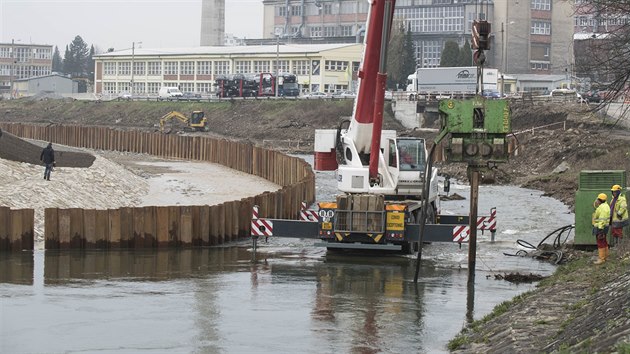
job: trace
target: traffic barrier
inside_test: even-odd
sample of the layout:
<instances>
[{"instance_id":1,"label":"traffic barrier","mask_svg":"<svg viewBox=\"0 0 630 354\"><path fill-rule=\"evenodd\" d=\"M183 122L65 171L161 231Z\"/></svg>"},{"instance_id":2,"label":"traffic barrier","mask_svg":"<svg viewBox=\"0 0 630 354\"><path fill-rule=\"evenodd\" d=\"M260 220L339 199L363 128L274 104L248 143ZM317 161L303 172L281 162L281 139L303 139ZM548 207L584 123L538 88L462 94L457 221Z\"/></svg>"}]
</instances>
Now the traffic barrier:
<instances>
[{"instance_id":1,"label":"traffic barrier","mask_svg":"<svg viewBox=\"0 0 630 354\"><path fill-rule=\"evenodd\" d=\"M264 178L283 187L275 192L267 192L255 197L209 206L183 206L124 208L103 210L50 208L45 210L45 248L151 248L208 246L220 244L249 236L251 227L249 211L254 204L260 205L260 214L268 218L292 219L297 217L302 201L314 202L315 193L315 177L310 166L301 159L244 143L206 137L170 135L135 130L125 131L101 127L87 126L35 125L16 123L0 123L0 129L23 138L48 141L52 143L84 148L148 154L165 158L173 158L217 163L236 170ZM4 241L1 228L12 224L0 221L0 250ZM30 235L30 248L33 248L32 216L30 220ZM24 230L20 229L15 232L22 234Z\"/></svg>"}]
</instances>

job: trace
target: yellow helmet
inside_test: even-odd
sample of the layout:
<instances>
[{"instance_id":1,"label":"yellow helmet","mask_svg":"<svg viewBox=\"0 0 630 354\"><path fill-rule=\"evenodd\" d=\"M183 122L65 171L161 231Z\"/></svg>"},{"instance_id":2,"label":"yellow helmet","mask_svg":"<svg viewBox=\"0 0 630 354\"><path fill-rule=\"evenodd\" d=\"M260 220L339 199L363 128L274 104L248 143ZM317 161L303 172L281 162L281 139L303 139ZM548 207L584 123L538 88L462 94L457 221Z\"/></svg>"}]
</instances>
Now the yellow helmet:
<instances>
[{"instance_id":1,"label":"yellow helmet","mask_svg":"<svg viewBox=\"0 0 630 354\"><path fill-rule=\"evenodd\" d=\"M603 193L600 193L597 198L603 201L606 201L607 199L607 195Z\"/></svg>"},{"instance_id":2,"label":"yellow helmet","mask_svg":"<svg viewBox=\"0 0 630 354\"><path fill-rule=\"evenodd\" d=\"M622 189L620 185L615 185L611 187L611 191L621 191L621 189Z\"/></svg>"}]
</instances>

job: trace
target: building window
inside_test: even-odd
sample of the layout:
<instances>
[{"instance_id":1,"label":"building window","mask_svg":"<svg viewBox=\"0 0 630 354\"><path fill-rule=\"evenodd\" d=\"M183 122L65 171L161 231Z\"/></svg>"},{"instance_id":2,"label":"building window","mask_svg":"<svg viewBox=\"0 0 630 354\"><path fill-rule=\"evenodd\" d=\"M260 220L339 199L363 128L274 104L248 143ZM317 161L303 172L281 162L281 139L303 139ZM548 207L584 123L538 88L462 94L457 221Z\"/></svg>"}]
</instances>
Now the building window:
<instances>
[{"instance_id":1,"label":"building window","mask_svg":"<svg viewBox=\"0 0 630 354\"><path fill-rule=\"evenodd\" d=\"M419 50L420 55L416 57L421 58L421 63L422 67L439 67L442 49L442 42L435 40L430 40L426 41L421 41L421 45L416 49Z\"/></svg>"},{"instance_id":2,"label":"building window","mask_svg":"<svg viewBox=\"0 0 630 354\"><path fill-rule=\"evenodd\" d=\"M154 95L158 93L161 86L161 83L157 82L150 82L148 83L147 84L147 94L149 94Z\"/></svg>"},{"instance_id":3,"label":"building window","mask_svg":"<svg viewBox=\"0 0 630 354\"><path fill-rule=\"evenodd\" d=\"M276 70L280 73L287 72L289 72L289 61L287 60L282 60L278 61L278 67L276 68L276 60L273 61L273 66L274 72L275 74Z\"/></svg>"},{"instance_id":4,"label":"building window","mask_svg":"<svg viewBox=\"0 0 630 354\"><path fill-rule=\"evenodd\" d=\"M103 85L103 93L106 94L111 94L116 92L116 83L114 82L104 82Z\"/></svg>"},{"instance_id":5,"label":"building window","mask_svg":"<svg viewBox=\"0 0 630 354\"><path fill-rule=\"evenodd\" d=\"M268 60L256 60L253 62L254 68L254 72L257 73L270 72L270 61Z\"/></svg>"},{"instance_id":6,"label":"building window","mask_svg":"<svg viewBox=\"0 0 630 354\"><path fill-rule=\"evenodd\" d=\"M455 7L451 6L447 7L422 7L400 8L396 8L395 17L405 19L405 24L409 26L412 32L419 33L463 32L464 28L464 6L459 6Z\"/></svg>"},{"instance_id":7,"label":"building window","mask_svg":"<svg viewBox=\"0 0 630 354\"><path fill-rule=\"evenodd\" d=\"M333 4L329 3L325 3L324 5L323 3L323 11L324 15L329 15L333 14Z\"/></svg>"},{"instance_id":8,"label":"building window","mask_svg":"<svg viewBox=\"0 0 630 354\"><path fill-rule=\"evenodd\" d=\"M16 58L17 62L27 62L31 57L31 52L30 48L23 48L19 47L21 48L16 48Z\"/></svg>"},{"instance_id":9,"label":"building window","mask_svg":"<svg viewBox=\"0 0 630 354\"><path fill-rule=\"evenodd\" d=\"M0 65L0 76L10 76L11 69L11 65L5 64L7 65Z\"/></svg>"},{"instance_id":10,"label":"building window","mask_svg":"<svg viewBox=\"0 0 630 354\"><path fill-rule=\"evenodd\" d=\"M194 83L190 82L185 82L180 84L181 86L180 90L183 92L194 92Z\"/></svg>"},{"instance_id":11,"label":"building window","mask_svg":"<svg viewBox=\"0 0 630 354\"><path fill-rule=\"evenodd\" d=\"M145 94L146 86L144 82L134 82L133 85L134 88L133 93L136 94Z\"/></svg>"},{"instance_id":12,"label":"building window","mask_svg":"<svg viewBox=\"0 0 630 354\"><path fill-rule=\"evenodd\" d=\"M313 37L322 37L322 27L320 26L314 26L310 28L310 36Z\"/></svg>"},{"instance_id":13,"label":"building window","mask_svg":"<svg viewBox=\"0 0 630 354\"><path fill-rule=\"evenodd\" d=\"M178 62L174 61L166 61L168 62L164 62L164 75L177 75L178 73Z\"/></svg>"},{"instance_id":14,"label":"building window","mask_svg":"<svg viewBox=\"0 0 630 354\"><path fill-rule=\"evenodd\" d=\"M145 62L134 62L133 67L133 71L134 75L138 75L143 76L145 75Z\"/></svg>"},{"instance_id":15,"label":"building window","mask_svg":"<svg viewBox=\"0 0 630 354\"><path fill-rule=\"evenodd\" d=\"M551 24L550 22L540 21L532 21L531 30L531 34L540 35L550 35L551 33Z\"/></svg>"},{"instance_id":16,"label":"building window","mask_svg":"<svg viewBox=\"0 0 630 354\"><path fill-rule=\"evenodd\" d=\"M212 65L211 67L212 62L210 61L198 61L197 64L197 74L200 75L211 75L211 71Z\"/></svg>"},{"instance_id":17,"label":"building window","mask_svg":"<svg viewBox=\"0 0 630 354\"><path fill-rule=\"evenodd\" d=\"M217 75L225 75L230 73L230 62L228 61L215 61L214 64L214 74Z\"/></svg>"},{"instance_id":18,"label":"building window","mask_svg":"<svg viewBox=\"0 0 630 354\"><path fill-rule=\"evenodd\" d=\"M251 62L249 61L235 61L235 73L247 73L251 72Z\"/></svg>"},{"instance_id":19,"label":"building window","mask_svg":"<svg viewBox=\"0 0 630 354\"><path fill-rule=\"evenodd\" d=\"M155 62L148 62L148 75L151 76L158 76L162 75L161 68L161 62L157 61L153 61Z\"/></svg>"},{"instance_id":20,"label":"building window","mask_svg":"<svg viewBox=\"0 0 630 354\"><path fill-rule=\"evenodd\" d=\"M179 84L176 82L164 82L162 86L163 87L178 87L179 89Z\"/></svg>"},{"instance_id":21,"label":"building window","mask_svg":"<svg viewBox=\"0 0 630 354\"><path fill-rule=\"evenodd\" d=\"M344 61L331 61L327 60L326 62L325 60L325 70L330 71L346 71L348 66L348 62Z\"/></svg>"},{"instance_id":22,"label":"building window","mask_svg":"<svg viewBox=\"0 0 630 354\"><path fill-rule=\"evenodd\" d=\"M324 33L323 34L324 37L334 37L335 35L335 27L333 26L325 26L323 30Z\"/></svg>"},{"instance_id":23,"label":"building window","mask_svg":"<svg viewBox=\"0 0 630 354\"><path fill-rule=\"evenodd\" d=\"M552 65L548 62L530 61L532 71L533 70L542 70L546 71L550 70L551 66Z\"/></svg>"},{"instance_id":24,"label":"building window","mask_svg":"<svg viewBox=\"0 0 630 354\"><path fill-rule=\"evenodd\" d=\"M35 54L34 58L37 59L51 59L52 57L51 49L45 48L36 48L35 50Z\"/></svg>"},{"instance_id":25,"label":"building window","mask_svg":"<svg viewBox=\"0 0 630 354\"><path fill-rule=\"evenodd\" d=\"M197 87L196 92L203 93L210 93L212 89L212 84L210 83L197 83L196 86Z\"/></svg>"},{"instance_id":26,"label":"building window","mask_svg":"<svg viewBox=\"0 0 630 354\"><path fill-rule=\"evenodd\" d=\"M11 52L9 47L0 47L0 58L10 58L11 56Z\"/></svg>"},{"instance_id":27,"label":"building window","mask_svg":"<svg viewBox=\"0 0 630 354\"><path fill-rule=\"evenodd\" d=\"M118 75L125 76L130 75L131 73L131 63L129 62L119 62L118 65Z\"/></svg>"},{"instance_id":28,"label":"building window","mask_svg":"<svg viewBox=\"0 0 630 354\"><path fill-rule=\"evenodd\" d=\"M183 75L194 75L194 61L184 61L180 62L180 74Z\"/></svg>"},{"instance_id":29,"label":"building window","mask_svg":"<svg viewBox=\"0 0 630 354\"><path fill-rule=\"evenodd\" d=\"M352 36L353 34L353 26L351 25L343 25L341 26L340 27L340 36Z\"/></svg>"},{"instance_id":30,"label":"building window","mask_svg":"<svg viewBox=\"0 0 630 354\"><path fill-rule=\"evenodd\" d=\"M551 9L551 0L531 0L531 9L536 10L541 10L550 11Z\"/></svg>"},{"instance_id":31,"label":"building window","mask_svg":"<svg viewBox=\"0 0 630 354\"><path fill-rule=\"evenodd\" d=\"M117 85L117 89L116 93L129 92L130 92L130 83L128 82L118 82Z\"/></svg>"},{"instance_id":32,"label":"building window","mask_svg":"<svg viewBox=\"0 0 630 354\"><path fill-rule=\"evenodd\" d=\"M116 63L114 62L105 62L103 68L104 66L104 75L108 76L112 76L116 75Z\"/></svg>"},{"instance_id":33,"label":"building window","mask_svg":"<svg viewBox=\"0 0 630 354\"><path fill-rule=\"evenodd\" d=\"M290 15L293 16L302 16L302 6L298 5L290 5Z\"/></svg>"},{"instance_id":34,"label":"building window","mask_svg":"<svg viewBox=\"0 0 630 354\"><path fill-rule=\"evenodd\" d=\"M293 68L292 73L296 75L309 75L310 64L310 60L297 60L293 61Z\"/></svg>"},{"instance_id":35,"label":"building window","mask_svg":"<svg viewBox=\"0 0 630 354\"><path fill-rule=\"evenodd\" d=\"M285 17L287 14L287 10L286 6L276 6L275 9L275 16L278 17Z\"/></svg>"}]
</instances>

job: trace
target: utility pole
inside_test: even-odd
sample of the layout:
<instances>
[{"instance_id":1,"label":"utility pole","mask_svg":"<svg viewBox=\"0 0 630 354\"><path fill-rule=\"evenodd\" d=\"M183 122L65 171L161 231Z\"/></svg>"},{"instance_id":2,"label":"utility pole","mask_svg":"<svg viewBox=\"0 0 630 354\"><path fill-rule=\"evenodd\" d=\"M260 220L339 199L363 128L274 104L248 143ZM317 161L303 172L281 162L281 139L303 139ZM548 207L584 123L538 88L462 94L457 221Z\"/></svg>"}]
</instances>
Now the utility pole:
<instances>
[{"instance_id":1,"label":"utility pole","mask_svg":"<svg viewBox=\"0 0 630 354\"><path fill-rule=\"evenodd\" d=\"M9 91L10 89L9 96L10 98L14 98L13 95L14 94L13 87L13 78L15 70L15 64L17 59L15 55L15 48L14 44L16 40L12 39L11 46L11 54L10 59L11 57L10 69L9 76L10 82Z\"/></svg>"},{"instance_id":2,"label":"utility pole","mask_svg":"<svg viewBox=\"0 0 630 354\"><path fill-rule=\"evenodd\" d=\"M135 42L132 42L132 52L131 71L131 83L130 94L132 98L134 95L134 72L135 52Z\"/></svg>"},{"instance_id":3,"label":"utility pole","mask_svg":"<svg viewBox=\"0 0 630 354\"><path fill-rule=\"evenodd\" d=\"M276 56L275 75L276 73L275 82L275 97L278 98L279 96L279 41L280 35L276 34Z\"/></svg>"}]
</instances>

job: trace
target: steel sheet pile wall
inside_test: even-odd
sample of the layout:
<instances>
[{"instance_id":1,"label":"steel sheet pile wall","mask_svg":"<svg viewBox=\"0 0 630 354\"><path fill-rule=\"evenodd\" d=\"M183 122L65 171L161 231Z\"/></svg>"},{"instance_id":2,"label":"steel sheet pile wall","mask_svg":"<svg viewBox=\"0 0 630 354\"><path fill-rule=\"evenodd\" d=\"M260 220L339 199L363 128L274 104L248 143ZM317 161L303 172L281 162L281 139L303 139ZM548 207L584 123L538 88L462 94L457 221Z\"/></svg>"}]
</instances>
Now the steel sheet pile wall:
<instances>
[{"instance_id":1,"label":"steel sheet pile wall","mask_svg":"<svg viewBox=\"0 0 630 354\"><path fill-rule=\"evenodd\" d=\"M34 250L34 209L22 209L12 210L7 207L0 207L0 251L9 251Z\"/></svg>"},{"instance_id":2,"label":"steel sheet pile wall","mask_svg":"<svg viewBox=\"0 0 630 354\"><path fill-rule=\"evenodd\" d=\"M25 138L48 141L59 144L98 150L108 150L149 154L160 157L202 161L220 164L233 169L261 177L282 186L280 190L213 206L183 206L126 208L103 210L81 209L45 209L45 236L47 249L60 248L118 248L206 246L229 242L249 235L253 204L260 205L259 213L261 217L276 218L297 218L302 201L313 202L315 195L315 177L309 164L298 158L288 156L281 153L238 142L195 136L183 136L135 131L122 131L103 127L26 125L17 123L0 123L0 128L12 134Z\"/></svg>"}]
</instances>

